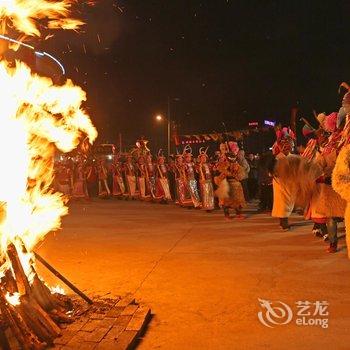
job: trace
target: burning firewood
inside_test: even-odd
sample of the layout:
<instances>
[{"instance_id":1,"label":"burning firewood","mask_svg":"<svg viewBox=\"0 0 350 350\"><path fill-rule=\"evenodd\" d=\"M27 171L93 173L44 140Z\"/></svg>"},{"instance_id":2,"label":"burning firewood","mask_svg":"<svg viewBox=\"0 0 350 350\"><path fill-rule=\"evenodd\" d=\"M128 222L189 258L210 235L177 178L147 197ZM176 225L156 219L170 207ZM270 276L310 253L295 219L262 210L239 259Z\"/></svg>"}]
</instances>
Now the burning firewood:
<instances>
[{"instance_id":1,"label":"burning firewood","mask_svg":"<svg viewBox=\"0 0 350 350\"><path fill-rule=\"evenodd\" d=\"M21 1L0 1L1 25L2 29L0 55L0 111L1 115L0 136L0 158L5 163L12 164L0 174L0 336L1 346L6 349L42 349L51 344L62 333L58 323L67 323L73 321L70 315L72 304L69 299L51 291L36 272L34 249L47 233L60 227L61 217L68 213L65 196L53 190L54 170L54 155L57 150L65 153L70 152L85 138L91 143L97 138L97 132L83 106L87 96L83 90L68 80L59 85L55 85L56 77L47 78L40 75L19 59L8 62L5 54L7 50L17 49L19 45L36 57L35 62L40 57L50 57L59 64L64 75L64 67L51 55L36 50L34 46L24 42L28 38L34 39L41 36L41 30L62 28L75 30L84 23L70 16L77 0L35 0L23 0ZM70 283L70 287L91 303L91 300ZM9 32L18 34L17 39L8 37ZM8 145L14 145L12 151L8 152Z\"/></svg>"}]
</instances>

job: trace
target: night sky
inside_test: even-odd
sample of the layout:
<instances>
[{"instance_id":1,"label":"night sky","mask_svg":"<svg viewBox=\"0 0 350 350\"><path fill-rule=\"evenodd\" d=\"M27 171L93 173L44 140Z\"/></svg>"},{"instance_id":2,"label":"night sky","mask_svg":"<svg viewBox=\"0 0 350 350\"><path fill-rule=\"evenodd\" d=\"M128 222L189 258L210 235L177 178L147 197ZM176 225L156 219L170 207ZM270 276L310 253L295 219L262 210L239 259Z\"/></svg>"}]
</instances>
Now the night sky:
<instances>
[{"instance_id":1,"label":"night sky","mask_svg":"<svg viewBox=\"0 0 350 350\"><path fill-rule=\"evenodd\" d=\"M223 131L223 121L229 131L246 127L249 121L271 119L288 122L291 107L298 105L302 115L312 120L312 110L331 112L339 108L340 97L337 92L340 81L350 81L349 38L348 29L350 6L348 1L250 1L216 0L206 1L186 0L121 1L101 0L94 8L85 8L81 13L88 23L83 33L61 33L42 45L53 52L64 62L70 77L87 91L91 116L100 133L100 140L116 142L118 133L122 133L125 140L129 142L142 135L152 139L165 135L165 127L155 123L154 116L159 113L166 113L167 97L171 98L172 118L179 124L181 134Z\"/></svg>"}]
</instances>

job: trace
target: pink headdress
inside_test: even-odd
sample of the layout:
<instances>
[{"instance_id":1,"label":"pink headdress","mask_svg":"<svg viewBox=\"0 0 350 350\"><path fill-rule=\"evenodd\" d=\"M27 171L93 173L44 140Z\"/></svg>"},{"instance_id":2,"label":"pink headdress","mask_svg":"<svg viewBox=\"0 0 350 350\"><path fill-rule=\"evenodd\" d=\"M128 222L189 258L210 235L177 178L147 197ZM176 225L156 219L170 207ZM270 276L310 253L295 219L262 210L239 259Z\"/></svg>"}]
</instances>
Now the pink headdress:
<instances>
[{"instance_id":1,"label":"pink headdress","mask_svg":"<svg viewBox=\"0 0 350 350\"><path fill-rule=\"evenodd\" d=\"M330 132L334 132L336 129L337 119L338 113L336 112L330 113L332 114L327 115L323 123L323 127L325 131Z\"/></svg>"},{"instance_id":2,"label":"pink headdress","mask_svg":"<svg viewBox=\"0 0 350 350\"><path fill-rule=\"evenodd\" d=\"M237 155L239 151L239 147L237 143L238 142L231 141L227 144L229 144L230 151L234 154Z\"/></svg>"}]
</instances>

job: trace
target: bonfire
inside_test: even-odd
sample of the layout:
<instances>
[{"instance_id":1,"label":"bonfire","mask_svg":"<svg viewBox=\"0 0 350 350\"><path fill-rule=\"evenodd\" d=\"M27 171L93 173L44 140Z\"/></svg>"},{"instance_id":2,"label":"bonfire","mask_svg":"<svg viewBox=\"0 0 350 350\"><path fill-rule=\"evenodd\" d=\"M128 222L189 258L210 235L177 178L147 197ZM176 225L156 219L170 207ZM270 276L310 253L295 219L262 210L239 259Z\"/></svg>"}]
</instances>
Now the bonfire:
<instances>
[{"instance_id":1,"label":"bonfire","mask_svg":"<svg viewBox=\"0 0 350 350\"><path fill-rule=\"evenodd\" d=\"M61 330L58 323L71 321L70 312L72 305L70 299L62 295L59 290L49 288L36 271L36 256L34 252L36 245L51 231L59 229L62 217L68 213L65 197L51 188L54 177L54 155L56 151L69 152L78 146L82 140L88 140L91 144L97 136L97 132L82 105L86 99L85 92L68 79L63 85L55 85L50 78L37 75L23 62L8 62L2 57L0 65L0 158L5 166L0 173L0 342L8 345L7 338L12 336L18 341L18 346L24 349L39 349L44 348L60 335ZM42 36L42 30L65 29L77 30L84 22L70 17L76 0L0 0L0 16L2 36L6 37L11 30L11 45L17 45L17 41L35 46L35 39ZM13 38L13 33L17 33L17 37Z\"/></svg>"}]
</instances>

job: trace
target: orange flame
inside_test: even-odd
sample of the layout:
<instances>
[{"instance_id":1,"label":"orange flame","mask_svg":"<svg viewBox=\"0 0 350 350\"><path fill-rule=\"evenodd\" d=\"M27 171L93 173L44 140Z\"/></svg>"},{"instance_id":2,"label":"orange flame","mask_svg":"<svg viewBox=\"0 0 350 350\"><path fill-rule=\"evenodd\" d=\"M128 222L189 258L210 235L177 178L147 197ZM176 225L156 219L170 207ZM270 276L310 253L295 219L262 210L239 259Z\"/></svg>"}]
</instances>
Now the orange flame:
<instances>
[{"instance_id":1,"label":"orange flame","mask_svg":"<svg viewBox=\"0 0 350 350\"><path fill-rule=\"evenodd\" d=\"M55 86L50 79L33 74L25 64L17 62L15 69L8 67L5 61L0 66L0 84L1 88L0 101L1 110L0 117L0 159L3 163L3 167L0 173L0 201L4 203L3 208L6 212L6 217L0 225L1 239L0 245L1 251L19 235L29 250L49 231L59 228L61 216L67 213L67 209L64 205L64 198L60 193L53 193L50 187L54 178L53 159L55 146L63 152L69 152L77 146L81 137L86 134L91 143L96 138L97 132L88 116L81 106L82 102L86 100L86 94L81 88L74 86L70 79L64 86Z\"/></svg>"},{"instance_id":2,"label":"orange flame","mask_svg":"<svg viewBox=\"0 0 350 350\"><path fill-rule=\"evenodd\" d=\"M60 227L62 215L67 214L66 199L62 194L54 191L51 186L54 178L54 154L57 149L63 152L69 152L77 146L82 138L87 138L91 144L97 136L97 132L82 105L86 98L85 92L69 80L63 86L55 86L51 79L34 74L23 62L17 62L13 68L3 59L0 64L0 160L2 164L0 175L0 257L6 260L0 268L0 275L11 266L6 258L7 245L11 242L17 246L22 264L30 282L31 278L33 256L31 252L36 244L45 237L47 233ZM41 36L38 22L40 19L40 27L71 29L77 29L83 22L69 17L72 6L76 0L0 0L0 19L6 34L6 28L11 27L24 36ZM28 253L22 252L22 243L25 247Z\"/></svg>"},{"instance_id":3,"label":"orange flame","mask_svg":"<svg viewBox=\"0 0 350 350\"><path fill-rule=\"evenodd\" d=\"M39 25L38 20L46 22L46 26L50 28L77 29L85 23L77 19L73 19L68 17L70 13L72 5L76 3L76 0L5 0L0 0L0 21L3 27L3 34L8 26L28 36L33 36L40 37L41 33L39 29ZM62 27L59 27L59 23L63 23Z\"/></svg>"},{"instance_id":4,"label":"orange flame","mask_svg":"<svg viewBox=\"0 0 350 350\"><path fill-rule=\"evenodd\" d=\"M5 296L5 297L8 303L12 304L10 305L16 306L20 305L20 294L18 293L10 294L8 291L6 295Z\"/></svg>"}]
</instances>

